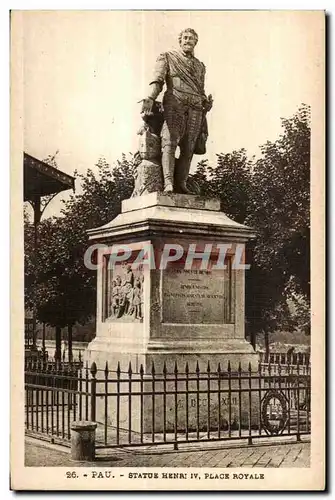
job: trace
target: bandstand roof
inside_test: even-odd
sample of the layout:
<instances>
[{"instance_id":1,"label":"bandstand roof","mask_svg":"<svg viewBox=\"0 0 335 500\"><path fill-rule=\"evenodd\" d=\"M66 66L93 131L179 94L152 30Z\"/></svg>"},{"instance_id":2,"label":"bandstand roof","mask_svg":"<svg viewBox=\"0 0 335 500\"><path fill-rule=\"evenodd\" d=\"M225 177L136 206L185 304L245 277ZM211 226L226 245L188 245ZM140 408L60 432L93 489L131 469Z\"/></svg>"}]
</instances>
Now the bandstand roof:
<instances>
[{"instance_id":1,"label":"bandstand roof","mask_svg":"<svg viewBox=\"0 0 335 500\"><path fill-rule=\"evenodd\" d=\"M74 189L75 185L75 178L54 167L49 165L42 161L37 159L25 152L24 153L24 201L28 201L38 197L59 193L59 192L70 189Z\"/></svg>"}]
</instances>

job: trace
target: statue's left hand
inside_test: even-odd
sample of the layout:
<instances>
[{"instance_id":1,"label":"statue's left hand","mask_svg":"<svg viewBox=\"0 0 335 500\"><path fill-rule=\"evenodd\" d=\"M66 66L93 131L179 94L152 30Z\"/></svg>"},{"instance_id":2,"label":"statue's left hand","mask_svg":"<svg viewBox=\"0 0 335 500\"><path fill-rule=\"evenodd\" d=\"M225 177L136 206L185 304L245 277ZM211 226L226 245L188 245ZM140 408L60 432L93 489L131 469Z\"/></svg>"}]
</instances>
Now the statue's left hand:
<instances>
[{"instance_id":1,"label":"statue's left hand","mask_svg":"<svg viewBox=\"0 0 335 500\"><path fill-rule=\"evenodd\" d=\"M141 115L144 116L149 116L153 114L152 110L154 102L154 100L150 98L146 98L142 100L142 106Z\"/></svg>"},{"instance_id":2,"label":"statue's left hand","mask_svg":"<svg viewBox=\"0 0 335 500\"><path fill-rule=\"evenodd\" d=\"M206 99L204 103L204 108L206 112L210 111L212 109L213 103L213 99L211 93Z\"/></svg>"}]
</instances>

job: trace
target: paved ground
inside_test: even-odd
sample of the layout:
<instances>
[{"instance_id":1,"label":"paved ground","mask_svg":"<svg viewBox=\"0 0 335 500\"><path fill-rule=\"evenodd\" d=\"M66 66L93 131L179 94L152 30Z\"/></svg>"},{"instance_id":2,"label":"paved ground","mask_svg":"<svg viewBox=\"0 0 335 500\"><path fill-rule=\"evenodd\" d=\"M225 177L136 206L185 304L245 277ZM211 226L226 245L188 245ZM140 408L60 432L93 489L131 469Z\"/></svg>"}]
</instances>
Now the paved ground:
<instances>
[{"instance_id":1,"label":"paved ground","mask_svg":"<svg viewBox=\"0 0 335 500\"><path fill-rule=\"evenodd\" d=\"M100 450L96 461L88 466L106 467L110 466L119 467L241 467L310 467L310 443L306 441L299 443L293 441L289 443L263 444L258 445L238 447L229 447L203 443L190 446L177 451L156 448L152 449L120 450ZM27 437L25 445L25 466L65 466L69 467L80 466L86 466L89 464L72 461L69 452L58 446L53 446Z\"/></svg>"}]
</instances>

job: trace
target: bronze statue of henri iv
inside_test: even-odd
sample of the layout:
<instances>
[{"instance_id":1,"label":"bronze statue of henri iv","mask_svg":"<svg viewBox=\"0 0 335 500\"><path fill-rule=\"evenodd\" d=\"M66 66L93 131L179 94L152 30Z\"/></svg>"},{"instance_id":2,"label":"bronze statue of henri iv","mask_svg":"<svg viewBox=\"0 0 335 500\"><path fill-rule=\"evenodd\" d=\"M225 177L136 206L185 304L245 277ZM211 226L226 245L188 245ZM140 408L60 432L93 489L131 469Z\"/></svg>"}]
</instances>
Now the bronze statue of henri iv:
<instances>
[{"instance_id":1,"label":"bronze statue of henri iv","mask_svg":"<svg viewBox=\"0 0 335 500\"><path fill-rule=\"evenodd\" d=\"M142 100L142 117L146 126L150 127L150 131L160 136L161 167L163 172L163 187L165 194L173 192L191 194L190 188L186 184L193 154L204 154L206 150L206 141L208 136L206 114L212 107L212 95L206 96L204 88L205 72L205 65L194 56L194 49L199 37L193 29L185 29L180 33L179 38L180 49L162 53L157 59L153 77L150 83L148 97ZM164 83L166 84L162 107L157 104L156 99L163 89ZM180 155L177 160L175 156L177 145L180 149Z\"/></svg>"}]
</instances>

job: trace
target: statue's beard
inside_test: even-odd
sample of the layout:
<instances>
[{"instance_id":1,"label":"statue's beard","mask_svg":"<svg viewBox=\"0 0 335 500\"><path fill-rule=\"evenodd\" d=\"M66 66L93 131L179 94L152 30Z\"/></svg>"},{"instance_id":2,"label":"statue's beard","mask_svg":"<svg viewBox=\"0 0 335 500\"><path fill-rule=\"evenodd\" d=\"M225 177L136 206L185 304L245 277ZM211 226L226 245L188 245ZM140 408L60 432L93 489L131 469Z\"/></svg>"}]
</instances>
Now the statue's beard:
<instances>
[{"instance_id":1,"label":"statue's beard","mask_svg":"<svg viewBox=\"0 0 335 500\"><path fill-rule=\"evenodd\" d=\"M185 53L191 53L191 55L194 51L194 47L189 45L190 46L181 46L182 51Z\"/></svg>"}]
</instances>

